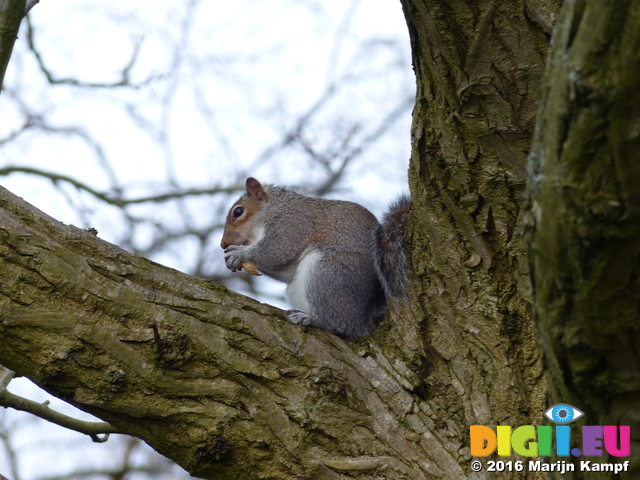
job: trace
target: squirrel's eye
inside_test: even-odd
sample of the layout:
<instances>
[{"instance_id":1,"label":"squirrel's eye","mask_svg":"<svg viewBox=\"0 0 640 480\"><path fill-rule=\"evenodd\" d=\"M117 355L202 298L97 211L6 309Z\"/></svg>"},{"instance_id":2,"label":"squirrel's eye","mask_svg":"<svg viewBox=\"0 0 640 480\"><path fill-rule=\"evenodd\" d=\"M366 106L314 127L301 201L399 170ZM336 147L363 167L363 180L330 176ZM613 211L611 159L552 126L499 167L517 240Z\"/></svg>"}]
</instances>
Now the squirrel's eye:
<instances>
[{"instance_id":1,"label":"squirrel's eye","mask_svg":"<svg viewBox=\"0 0 640 480\"><path fill-rule=\"evenodd\" d=\"M233 211L233 215L234 219L236 219L242 215L244 213L245 209L243 206L237 206Z\"/></svg>"}]
</instances>

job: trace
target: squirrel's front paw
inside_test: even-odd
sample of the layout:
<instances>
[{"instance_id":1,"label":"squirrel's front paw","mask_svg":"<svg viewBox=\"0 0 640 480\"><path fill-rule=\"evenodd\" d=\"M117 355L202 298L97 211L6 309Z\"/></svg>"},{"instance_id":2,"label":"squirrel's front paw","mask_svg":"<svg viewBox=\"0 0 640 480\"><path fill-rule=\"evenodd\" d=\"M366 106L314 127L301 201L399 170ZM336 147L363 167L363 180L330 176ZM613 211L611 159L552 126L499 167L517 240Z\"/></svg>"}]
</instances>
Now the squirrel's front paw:
<instances>
[{"instance_id":1,"label":"squirrel's front paw","mask_svg":"<svg viewBox=\"0 0 640 480\"><path fill-rule=\"evenodd\" d=\"M242 266L242 262L246 260L245 252L248 247L244 245L231 245L224 250L225 256L225 261L227 268L234 272L241 270Z\"/></svg>"}]
</instances>

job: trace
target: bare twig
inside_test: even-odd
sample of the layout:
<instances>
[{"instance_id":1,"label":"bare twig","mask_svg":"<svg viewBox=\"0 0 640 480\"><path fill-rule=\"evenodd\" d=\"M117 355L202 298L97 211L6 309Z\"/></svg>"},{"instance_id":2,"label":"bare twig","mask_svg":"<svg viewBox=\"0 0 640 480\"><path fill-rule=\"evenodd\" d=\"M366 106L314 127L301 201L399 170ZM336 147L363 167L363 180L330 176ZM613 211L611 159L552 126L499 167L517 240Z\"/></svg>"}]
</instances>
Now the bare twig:
<instances>
[{"instance_id":1,"label":"bare twig","mask_svg":"<svg viewBox=\"0 0 640 480\"><path fill-rule=\"evenodd\" d=\"M18 462L16 448L14 447L11 428L7 426L7 415L5 414L0 415L0 443L4 448L5 457L8 461L9 465L8 472L4 469L5 473L10 473L12 480L20 480L20 477L18 469ZM2 384L0 384L1 389L3 383L6 388L6 385L15 374L4 367L0 366L0 375ZM8 479L0 474L0 480L8 480Z\"/></svg>"},{"instance_id":2,"label":"bare twig","mask_svg":"<svg viewBox=\"0 0 640 480\"><path fill-rule=\"evenodd\" d=\"M10 133L4 138L0 138L0 147L4 144L8 143L19 137L19 136L34 125L31 118L27 117L27 118L23 125L19 128Z\"/></svg>"},{"instance_id":3,"label":"bare twig","mask_svg":"<svg viewBox=\"0 0 640 480\"><path fill-rule=\"evenodd\" d=\"M36 48L34 34L34 30L29 17L26 17L27 31L27 38L29 47L33 54L40 69L45 76L48 82L53 85L59 84L63 84L86 88L105 88L128 87L138 88L146 85L157 79L158 76L153 75L138 83L131 83L129 78L130 72L136 61L140 50L140 41L135 41L133 52L130 59L127 63L121 70L121 77L118 81L112 82L86 82L73 78L58 78L45 64L40 51Z\"/></svg>"},{"instance_id":4,"label":"bare twig","mask_svg":"<svg viewBox=\"0 0 640 480\"><path fill-rule=\"evenodd\" d=\"M6 368L7 367L0 366L0 391L4 390L10 382L15 376L16 375L13 371Z\"/></svg>"},{"instance_id":5,"label":"bare twig","mask_svg":"<svg viewBox=\"0 0 640 480\"><path fill-rule=\"evenodd\" d=\"M85 191L100 200L110 205L123 208L128 205L154 202L158 203L185 197L203 195L210 195L220 193L228 193L237 191L241 188L237 186L224 187L202 188L203 189L194 188L167 192L160 194L127 199L104 192L99 191L83 182L69 176L31 167L11 166L0 169L0 176L6 176L15 173L23 173L35 175L50 179L53 183L63 182L68 183L80 190Z\"/></svg>"},{"instance_id":6,"label":"bare twig","mask_svg":"<svg viewBox=\"0 0 640 480\"><path fill-rule=\"evenodd\" d=\"M167 472L167 464L161 463L156 465L128 466L125 472L121 469L105 469L91 468L83 470L77 470L64 474L52 476L41 476L39 480L80 480L93 477L112 479L120 479L125 477L125 474L134 473L140 473L153 478L164 477Z\"/></svg>"},{"instance_id":7,"label":"bare twig","mask_svg":"<svg viewBox=\"0 0 640 480\"><path fill-rule=\"evenodd\" d=\"M84 421L67 416L49 408L47 402L41 404L14 394L8 391L5 386L0 388L0 406L7 407L33 414L43 419L61 426L90 436L93 441L99 443L105 442L111 433L121 433L116 428L105 422L90 422Z\"/></svg>"}]
</instances>

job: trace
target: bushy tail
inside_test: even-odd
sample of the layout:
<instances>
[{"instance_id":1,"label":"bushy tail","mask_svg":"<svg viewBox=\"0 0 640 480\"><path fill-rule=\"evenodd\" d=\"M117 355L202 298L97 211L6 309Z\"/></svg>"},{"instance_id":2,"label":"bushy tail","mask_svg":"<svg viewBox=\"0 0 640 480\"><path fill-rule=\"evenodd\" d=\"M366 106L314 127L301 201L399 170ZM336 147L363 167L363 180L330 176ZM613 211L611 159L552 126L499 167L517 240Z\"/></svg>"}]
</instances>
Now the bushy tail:
<instances>
[{"instance_id":1,"label":"bushy tail","mask_svg":"<svg viewBox=\"0 0 640 480\"><path fill-rule=\"evenodd\" d=\"M408 216L412 201L408 195L402 195L392 202L382 219L381 224L376 233L378 243L376 269L387 295L394 299L402 299L406 297L408 285L408 264L405 249L405 232Z\"/></svg>"}]
</instances>

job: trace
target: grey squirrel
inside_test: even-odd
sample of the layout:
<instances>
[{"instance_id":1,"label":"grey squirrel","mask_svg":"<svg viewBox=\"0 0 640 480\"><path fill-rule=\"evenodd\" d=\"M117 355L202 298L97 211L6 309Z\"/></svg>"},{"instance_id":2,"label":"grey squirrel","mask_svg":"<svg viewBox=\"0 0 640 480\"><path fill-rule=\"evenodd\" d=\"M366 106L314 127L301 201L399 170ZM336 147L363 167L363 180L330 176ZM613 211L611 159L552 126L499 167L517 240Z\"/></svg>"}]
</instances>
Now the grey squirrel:
<instances>
[{"instance_id":1,"label":"grey squirrel","mask_svg":"<svg viewBox=\"0 0 640 480\"><path fill-rule=\"evenodd\" d=\"M261 183L253 177L246 179L246 193L231 207L226 220L221 246L224 250L226 266L233 272L243 269L256 275L255 268L268 276L287 284L286 294L293 309L287 312L289 321L294 324L310 325L344 337L358 337L371 333L387 310L386 295L394 299L401 299L407 294L407 262L404 247L404 233L411 202L409 196L402 196L391 205L380 224L373 214L362 206L352 202L309 197L285 188Z\"/></svg>"}]
</instances>

